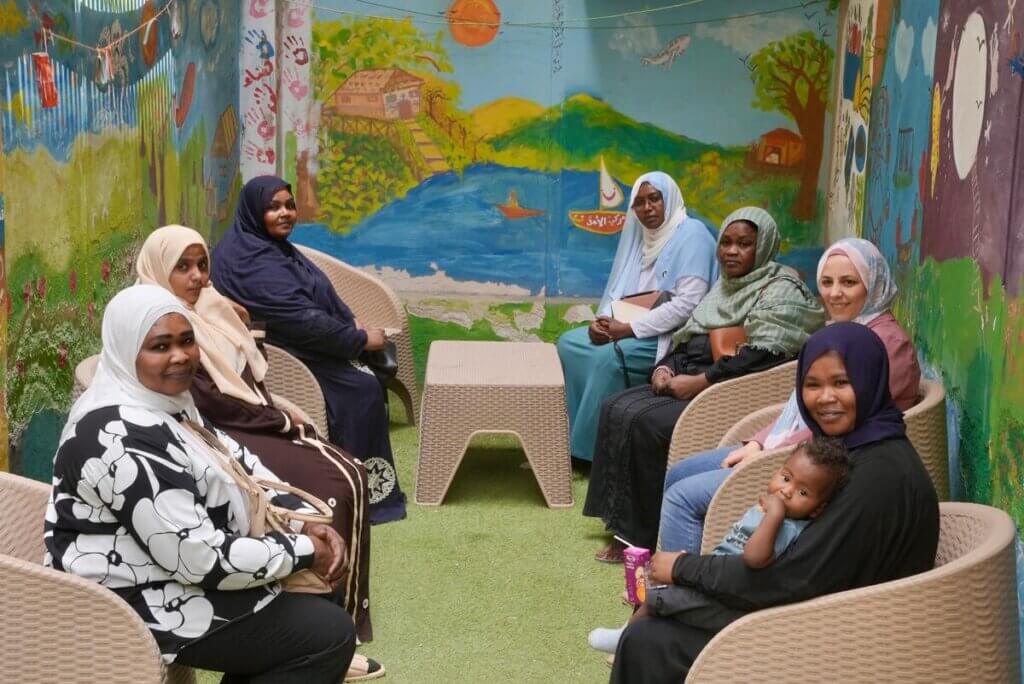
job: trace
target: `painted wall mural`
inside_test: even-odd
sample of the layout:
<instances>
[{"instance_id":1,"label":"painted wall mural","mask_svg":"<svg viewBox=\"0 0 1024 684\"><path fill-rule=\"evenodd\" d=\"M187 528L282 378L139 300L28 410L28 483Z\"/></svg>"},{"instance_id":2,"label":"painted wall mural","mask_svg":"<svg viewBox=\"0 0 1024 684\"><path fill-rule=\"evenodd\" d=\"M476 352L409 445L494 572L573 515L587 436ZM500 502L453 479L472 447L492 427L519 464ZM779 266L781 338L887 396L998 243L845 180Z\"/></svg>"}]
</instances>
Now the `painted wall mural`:
<instances>
[{"instance_id":1,"label":"painted wall mural","mask_svg":"<svg viewBox=\"0 0 1024 684\"><path fill-rule=\"evenodd\" d=\"M278 51L277 68L289 86L281 89L281 107L296 107L281 119L283 174L294 182L302 221L294 239L375 271L409 297L475 294L496 297L598 297L603 289L625 213L625 197L635 176L659 168L678 179L689 209L715 226L735 206L750 203L766 206L779 220L785 240L786 260L808 273L821 245L825 195L818 186L824 160L829 158L827 128L836 18L831 2L813 1L796 10L781 2L744 2L722 7L682 8L595 24L582 18L622 12L620 3L569 1L518 3L412 0L390 19L368 17L365 6L349 0L331 0L316 6L310 36L284 36L290 21L283 22L278 44L310 45L309 75L285 50ZM309 97L305 109L292 101Z\"/></svg>"},{"instance_id":2,"label":"painted wall mural","mask_svg":"<svg viewBox=\"0 0 1024 684\"><path fill-rule=\"evenodd\" d=\"M99 349L99 325L105 303L119 288L129 283L136 249L147 231L166 223L183 222L209 234L223 224L239 187L237 91L222 86L237 81L240 18L233 4L201 0L150 0L26 1L0 3L0 128L3 144L3 172L0 176L0 234L5 235L6 277L14 296L4 296L6 359L6 413L16 448L10 455L10 469L46 479L64 411L70 403L74 365Z\"/></svg>"},{"instance_id":3,"label":"painted wall mural","mask_svg":"<svg viewBox=\"0 0 1024 684\"><path fill-rule=\"evenodd\" d=\"M1024 369L1020 352L1024 338L1024 306L1019 295L1019 256L1024 248L1018 190L1024 186L1019 136L1024 129L1024 112L1021 108L1021 77L1015 70L1024 18L1024 8L1012 0L934 0L897 3L881 81L872 99L864 235L878 243L894 266L902 287L896 315L911 330L926 367L943 380L949 399L954 498L991 504L1009 511L1019 526L1024 525L1024 463L1021 456L1024 440ZM1024 600L1024 552L1018 543L1018 594Z\"/></svg>"}]
</instances>

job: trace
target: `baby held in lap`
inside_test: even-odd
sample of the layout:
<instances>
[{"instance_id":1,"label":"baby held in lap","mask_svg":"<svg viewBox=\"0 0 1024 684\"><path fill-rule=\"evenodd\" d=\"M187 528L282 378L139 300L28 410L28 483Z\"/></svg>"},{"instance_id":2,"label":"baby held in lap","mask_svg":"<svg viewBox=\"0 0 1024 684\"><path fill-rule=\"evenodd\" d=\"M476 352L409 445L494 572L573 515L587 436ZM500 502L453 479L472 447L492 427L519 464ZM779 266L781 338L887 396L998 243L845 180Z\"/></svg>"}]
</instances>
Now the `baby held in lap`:
<instances>
[{"instance_id":1,"label":"baby held in lap","mask_svg":"<svg viewBox=\"0 0 1024 684\"><path fill-rule=\"evenodd\" d=\"M745 564L752 569L763 568L769 565L793 543L803 530L825 507L845 484L849 474L849 457L842 441L826 437L817 437L800 444L773 475L768 484L766 493L732 527L712 553L718 555L741 555ZM697 590L672 584L656 585L670 579L672 568L664 559L674 559L677 554L658 553L652 560L652 576L649 580L646 602L637 609L630 622L652 615L675 618L685 623L706 629L719 629L747 613L728 608ZM599 650L613 652L623 629L595 629L590 638L591 645Z\"/></svg>"},{"instance_id":2,"label":"baby held in lap","mask_svg":"<svg viewBox=\"0 0 1024 684\"><path fill-rule=\"evenodd\" d=\"M712 553L719 555L741 555L746 566L755 569L768 566L792 544L811 520L819 514L844 485L849 475L849 461L847 452L841 441L826 437L817 437L799 445L772 477L765 493L733 526ZM722 626L741 616L743 612L727 610L698 591L685 587L668 585L649 590L647 603L638 610L634 618L648 614L677 617L687 622L687 616L707 628L710 621Z\"/></svg>"}]
</instances>

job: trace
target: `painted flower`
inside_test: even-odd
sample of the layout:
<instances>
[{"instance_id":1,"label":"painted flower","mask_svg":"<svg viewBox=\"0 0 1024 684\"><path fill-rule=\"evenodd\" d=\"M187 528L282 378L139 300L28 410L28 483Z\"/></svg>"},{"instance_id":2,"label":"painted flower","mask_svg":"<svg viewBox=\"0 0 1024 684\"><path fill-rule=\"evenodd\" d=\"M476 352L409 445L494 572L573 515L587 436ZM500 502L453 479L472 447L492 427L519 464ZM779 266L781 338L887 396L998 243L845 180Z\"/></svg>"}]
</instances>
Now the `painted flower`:
<instances>
[{"instance_id":1,"label":"painted flower","mask_svg":"<svg viewBox=\"0 0 1024 684\"><path fill-rule=\"evenodd\" d=\"M24 376L26 372L26 366L24 360L20 359L16 361L15 366L16 371L19 376Z\"/></svg>"},{"instance_id":2,"label":"painted flower","mask_svg":"<svg viewBox=\"0 0 1024 684\"><path fill-rule=\"evenodd\" d=\"M209 629L214 616L214 609L201 588L193 586L185 586L175 583L170 583L160 588L142 590L142 595L156 624L148 623L147 626L154 631L168 631L182 638L196 638L206 633Z\"/></svg>"},{"instance_id":3,"label":"painted flower","mask_svg":"<svg viewBox=\"0 0 1024 684\"><path fill-rule=\"evenodd\" d=\"M47 282L45 276L40 276L36 283L36 289L37 295L39 299L45 299L47 288Z\"/></svg>"},{"instance_id":4,"label":"painted flower","mask_svg":"<svg viewBox=\"0 0 1024 684\"><path fill-rule=\"evenodd\" d=\"M77 290L78 284L78 279L76 271L72 270L69 274L69 287L71 294L75 294Z\"/></svg>"},{"instance_id":5,"label":"painted flower","mask_svg":"<svg viewBox=\"0 0 1024 684\"><path fill-rule=\"evenodd\" d=\"M283 562L286 570L285 574L289 574L292 566L291 558L279 544L246 537L235 537L226 550L226 563L233 570L218 583L218 590L237 590L246 589L273 581L276 577L271 578L272 566L278 573Z\"/></svg>"},{"instance_id":6,"label":"painted flower","mask_svg":"<svg viewBox=\"0 0 1024 684\"><path fill-rule=\"evenodd\" d=\"M27 304L32 296L32 282L27 281L23 284L22 293L23 303Z\"/></svg>"},{"instance_id":7,"label":"painted flower","mask_svg":"<svg viewBox=\"0 0 1024 684\"><path fill-rule=\"evenodd\" d=\"M100 273L102 282L107 283L109 280L111 270L110 261L104 260L101 265Z\"/></svg>"},{"instance_id":8,"label":"painted flower","mask_svg":"<svg viewBox=\"0 0 1024 684\"><path fill-rule=\"evenodd\" d=\"M95 305L93 302L89 302L87 306L87 312L90 323L94 323L95 313Z\"/></svg>"},{"instance_id":9,"label":"painted flower","mask_svg":"<svg viewBox=\"0 0 1024 684\"><path fill-rule=\"evenodd\" d=\"M126 532L124 528L119 528L117 535L102 535L80 534L65 551L61 559L61 565L65 571L112 587L121 587L134 586L152 581L150 569L155 569L150 558ZM164 574L157 569L157 576Z\"/></svg>"},{"instance_id":10,"label":"painted flower","mask_svg":"<svg viewBox=\"0 0 1024 684\"><path fill-rule=\"evenodd\" d=\"M67 366L69 350L66 344L62 343L58 349L58 355L57 360L59 368L63 368Z\"/></svg>"},{"instance_id":11,"label":"painted flower","mask_svg":"<svg viewBox=\"0 0 1024 684\"><path fill-rule=\"evenodd\" d=\"M197 504L193 493L182 489L169 489L161 492L152 500L146 498L139 500L132 513L132 525L156 562L177 577L190 584L198 584L213 568L217 561L217 553L214 548L224 542L224 534L215 528L203 509Z\"/></svg>"}]
</instances>

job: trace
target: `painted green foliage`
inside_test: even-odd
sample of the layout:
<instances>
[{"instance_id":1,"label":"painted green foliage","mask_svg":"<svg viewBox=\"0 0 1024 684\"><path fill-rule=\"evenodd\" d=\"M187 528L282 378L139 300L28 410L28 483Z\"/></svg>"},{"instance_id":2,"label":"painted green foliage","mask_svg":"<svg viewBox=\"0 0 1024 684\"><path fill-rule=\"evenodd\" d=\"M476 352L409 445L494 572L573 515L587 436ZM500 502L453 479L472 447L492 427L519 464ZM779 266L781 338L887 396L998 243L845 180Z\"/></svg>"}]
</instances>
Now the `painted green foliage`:
<instances>
[{"instance_id":1,"label":"painted green foliage","mask_svg":"<svg viewBox=\"0 0 1024 684\"><path fill-rule=\"evenodd\" d=\"M1008 298L1000 282L993 280L986 295L978 265L971 259L951 260L939 263L929 259L907 277L896 314L912 331L915 343L926 360L941 371L946 390L957 412L959 428L959 446L963 499L995 505L1010 512L1019 525L1024 524L1024 500L1020 495L1024 426L1020 418L1024 404L1024 366L1016 353L1024 339L1024 303Z\"/></svg>"}]
</instances>

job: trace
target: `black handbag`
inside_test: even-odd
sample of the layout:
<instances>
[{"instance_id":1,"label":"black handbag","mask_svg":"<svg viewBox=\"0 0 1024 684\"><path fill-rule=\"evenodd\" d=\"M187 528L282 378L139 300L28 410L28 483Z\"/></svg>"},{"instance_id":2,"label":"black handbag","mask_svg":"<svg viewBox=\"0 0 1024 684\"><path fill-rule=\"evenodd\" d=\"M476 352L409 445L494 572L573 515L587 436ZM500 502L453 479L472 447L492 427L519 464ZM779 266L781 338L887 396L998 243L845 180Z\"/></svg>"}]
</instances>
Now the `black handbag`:
<instances>
[{"instance_id":1,"label":"black handbag","mask_svg":"<svg viewBox=\"0 0 1024 684\"><path fill-rule=\"evenodd\" d=\"M359 359L365 365L370 368L380 384L384 389L397 375L398 370L397 347L393 341L386 341L383 349L370 351L366 350L361 353Z\"/></svg>"}]
</instances>

